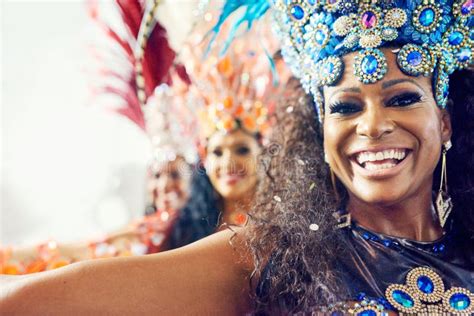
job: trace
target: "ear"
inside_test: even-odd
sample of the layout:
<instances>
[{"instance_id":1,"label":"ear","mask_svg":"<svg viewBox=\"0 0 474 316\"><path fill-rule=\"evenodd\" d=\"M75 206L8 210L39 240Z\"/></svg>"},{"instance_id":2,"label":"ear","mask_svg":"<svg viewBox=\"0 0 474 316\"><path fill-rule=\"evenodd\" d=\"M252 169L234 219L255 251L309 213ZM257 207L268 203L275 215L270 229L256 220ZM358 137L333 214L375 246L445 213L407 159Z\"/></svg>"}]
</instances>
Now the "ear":
<instances>
[{"instance_id":1,"label":"ear","mask_svg":"<svg viewBox=\"0 0 474 316\"><path fill-rule=\"evenodd\" d=\"M445 109L441 109L441 134L442 142L444 143L451 139L452 133L452 129L451 120L449 112Z\"/></svg>"}]
</instances>

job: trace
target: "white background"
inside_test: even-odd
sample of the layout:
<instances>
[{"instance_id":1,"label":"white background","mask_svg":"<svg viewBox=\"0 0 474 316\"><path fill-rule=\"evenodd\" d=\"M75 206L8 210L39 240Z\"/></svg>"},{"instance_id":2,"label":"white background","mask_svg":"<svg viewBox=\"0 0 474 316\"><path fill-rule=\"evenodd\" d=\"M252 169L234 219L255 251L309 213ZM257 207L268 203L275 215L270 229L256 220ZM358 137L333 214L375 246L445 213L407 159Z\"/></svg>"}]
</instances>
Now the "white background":
<instances>
[{"instance_id":1,"label":"white background","mask_svg":"<svg viewBox=\"0 0 474 316\"><path fill-rule=\"evenodd\" d=\"M119 227L143 212L145 200L145 170L150 149L147 137L142 131L127 119L104 110L88 101L88 77L85 72L88 53L86 47L88 17L83 3L78 1L1 1L1 149L1 206L0 233L2 245L29 244L52 238L61 241L70 241L93 236Z\"/></svg>"}]
</instances>

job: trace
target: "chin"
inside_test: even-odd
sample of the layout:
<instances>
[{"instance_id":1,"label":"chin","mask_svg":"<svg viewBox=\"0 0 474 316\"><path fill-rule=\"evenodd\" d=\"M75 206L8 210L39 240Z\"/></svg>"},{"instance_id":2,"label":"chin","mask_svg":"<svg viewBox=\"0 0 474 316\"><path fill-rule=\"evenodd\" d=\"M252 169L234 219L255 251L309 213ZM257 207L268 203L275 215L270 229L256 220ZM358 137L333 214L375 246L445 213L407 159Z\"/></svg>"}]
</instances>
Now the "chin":
<instances>
[{"instance_id":1,"label":"chin","mask_svg":"<svg viewBox=\"0 0 474 316\"><path fill-rule=\"evenodd\" d=\"M405 195L401 192L397 190L397 192L389 190L390 188L379 187L372 190L365 190L361 192L355 192L355 196L360 200L367 204L380 205L392 205L402 200Z\"/></svg>"}]
</instances>

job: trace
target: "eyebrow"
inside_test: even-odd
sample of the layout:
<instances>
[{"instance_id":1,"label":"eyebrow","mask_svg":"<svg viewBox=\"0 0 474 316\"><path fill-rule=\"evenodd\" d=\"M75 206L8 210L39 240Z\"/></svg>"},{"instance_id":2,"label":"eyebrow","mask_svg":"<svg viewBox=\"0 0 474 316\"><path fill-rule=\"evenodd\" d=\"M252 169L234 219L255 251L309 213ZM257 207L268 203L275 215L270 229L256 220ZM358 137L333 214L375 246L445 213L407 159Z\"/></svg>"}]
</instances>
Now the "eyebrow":
<instances>
[{"instance_id":1,"label":"eyebrow","mask_svg":"<svg viewBox=\"0 0 474 316\"><path fill-rule=\"evenodd\" d=\"M386 89L393 86L401 83L408 82L413 84L420 88L420 89L424 91L424 90L421 85L414 80L408 78L404 78L402 79L395 79L387 81L382 83L382 89Z\"/></svg>"},{"instance_id":2,"label":"eyebrow","mask_svg":"<svg viewBox=\"0 0 474 316\"><path fill-rule=\"evenodd\" d=\"M336 90L331 94L329 98L331 98L335 95L339 93L347 92L360 93L361 93L361 89L356 87L351 87L349 88L341 88Z\"/></svg>"}]
</instances>

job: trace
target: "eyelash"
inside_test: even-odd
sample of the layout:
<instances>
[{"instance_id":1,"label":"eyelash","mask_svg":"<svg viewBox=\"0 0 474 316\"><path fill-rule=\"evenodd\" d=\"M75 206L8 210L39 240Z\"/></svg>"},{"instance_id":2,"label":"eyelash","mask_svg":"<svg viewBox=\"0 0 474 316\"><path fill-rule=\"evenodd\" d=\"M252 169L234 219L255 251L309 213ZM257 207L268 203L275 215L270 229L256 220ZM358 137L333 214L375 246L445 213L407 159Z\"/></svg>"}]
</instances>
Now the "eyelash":
<instances>
[{"instance_id":1,"label":"eyelash","mask_svg":"<svg viewBox=\"0 0 474 316\"><path fill-rule=\"evenodd\" d=\"M423 97L419 94L410 92L395 96L386 103L386 107L403 107L408 106L421 101ZM339 101L329 106L330 111L331 115L335 113L343 115L349 115L357 112L361 110L361 106L357 104L353 103Z\"/></svg>"},{"instance_id":2,"label":"eyelash","mask_svg":"<svg viewBox=\"0 0 474 316\"><path fill-rule=\"evenodd\" d=\"M336 113L344 115L347 115L355 113L361 109L362 108L358 105L353 103L351 103L339 101L329 106L330 112L332 114Z\"/></svg>"},{"instance_id":3,"label":"eyelash","mask_svg":"<svg viewBox=\"0 0 474 316\"><path fill-rule=\"evenodd\" d=\"M394 97L387 102L387 106L394 106L403 107L407 106L420 102L422 98L420 94L412 92L408 92L410 93L404 93L400 95Z\"/></svg>"}]
</instances>

